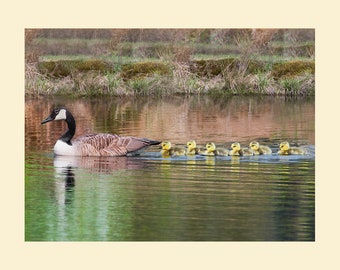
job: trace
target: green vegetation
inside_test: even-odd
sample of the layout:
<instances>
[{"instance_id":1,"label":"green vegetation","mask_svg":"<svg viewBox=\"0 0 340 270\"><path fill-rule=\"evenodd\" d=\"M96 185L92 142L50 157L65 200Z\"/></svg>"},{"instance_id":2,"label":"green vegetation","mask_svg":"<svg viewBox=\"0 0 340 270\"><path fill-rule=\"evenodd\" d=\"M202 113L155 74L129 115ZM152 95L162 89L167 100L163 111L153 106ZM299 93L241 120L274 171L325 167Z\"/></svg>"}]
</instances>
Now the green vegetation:
<instances>
[{"instance_id":1,"label":"green vegetation","mask_svg":"<svg viewBox=\"0 0 340 270\"><path fill-rule=\"evenodd\" d=\"M37 63L37 68L40 73L48 75L52 77L65 77L73 74L74 73L82 73L92 71L96 71L102 73L112 72L112 68L110 64L104 61L98 60L90 59L88 60L69 60L49 61L45 61Z\"/></svg>"},{"instance_id":2,"label":"green vegetation","mask_svg":"<svg viewBox=\"0 0 340 270\"><path fill-rule=\"evenodd\" d=\"M122 65L121 70L121 75L124 80L127 80L135 78L139 78L141 79L148 76L157 74L162 75L169 75L171 71L171 70L166 63L150 62L140 62L136 63L130 63Z\"/></svg>"},{"instance_id":3,"label":"green vegetation","mask_svg":"<svg viewBox=\"0 0 340 270\"><path fill-rule=\"evenodd\" d=\"M308 73L313 74L315 73L315 64L314 62L302 61L292 61L288 62L282 63L277 63L273 65L272 70L272 74L275 79L285 78L288 77L292 77L300 75L304 73Z\"/></svg>"},{"instance_id":4,"label":"green vegetation","mask_svg":"<svg viewBox=\"0 0 340 270\"><path fill-rule=\"evenodd\" d=\"M58 32L57 38L45 37L41 33L51 35L51 30L26 30L26 54L25 91L26 95L64 95L81 96L104 95L162 95L185 94L215 94L238 95L252 94L301 96L314 95L315 89L314 41L306 39L306 31L294 32L290 30L268 30L250 31L249 29L220 32L223 30L167 30L149 31L147 36L143 31L139 33L140 41L125 40L136 38L127 30L112 30L109 34L103 30L104 38L60 38L58 35L70 33L66 30ZM77 35L87 35L91 30L84 32L79 31ZM155 41L144 41L143 39L158 39ZM162 32L165 40L159 39ZM279 37L285 37L283 42ZM110 39L106 35L112 35Z\"/></svg>"}]
</instances>

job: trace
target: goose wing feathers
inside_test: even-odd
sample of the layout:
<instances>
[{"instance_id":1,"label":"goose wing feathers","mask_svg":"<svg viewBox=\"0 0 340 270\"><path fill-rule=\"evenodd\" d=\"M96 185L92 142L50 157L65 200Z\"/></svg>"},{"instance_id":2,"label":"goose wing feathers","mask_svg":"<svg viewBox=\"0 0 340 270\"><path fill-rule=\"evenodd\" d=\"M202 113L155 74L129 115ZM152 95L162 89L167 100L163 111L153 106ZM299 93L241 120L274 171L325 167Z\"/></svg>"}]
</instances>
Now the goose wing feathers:
<instances>
[{"instance_id":1,"label":"goose wing feathers","mask_svg":"<svg viewBox=\"0 0 340 270\"><path fill-rule=\"evenodd\" d=\"M147 146L160 143L159 142L146 139L142 138L132 137L121 137L115 134L91 134L79 138L73 142L77 145L77 149L82 156L124 156L128 153L136 151L141 149Z\"/></svg>"}]
</instances>

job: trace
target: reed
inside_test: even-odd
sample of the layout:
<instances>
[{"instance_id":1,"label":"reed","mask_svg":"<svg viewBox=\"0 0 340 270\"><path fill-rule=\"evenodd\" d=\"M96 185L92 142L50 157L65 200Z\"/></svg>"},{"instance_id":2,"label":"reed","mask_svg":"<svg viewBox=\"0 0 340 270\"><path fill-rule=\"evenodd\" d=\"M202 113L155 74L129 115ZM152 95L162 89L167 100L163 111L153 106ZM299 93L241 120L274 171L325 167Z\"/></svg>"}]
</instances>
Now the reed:
<instances>
[{"instance_id":1,"label":"reed","mask_svg":"<svg viewBox=\"0 0 340 270\"><path fill-rule=\"evenodd\" d=\"M102 71L94 70L80 71L76 69L70 69L70 72L60 73L56 76L50 73L42 73L37 66L31 63L26 63L25 78L25 91L26 95L63 95L68 94L74 96L115 95L161 95L184 94L214 94L219 93L233 95L255 94L272 95L288 95L293 96L304 95L314 95L315 91L315 81L314 74L307 70L303 73L298 73L298 75L291 76L274 77L271 71L255 71L251 72L247 69L239 68L232 65L228 65L224 67L218 67L221 71L214 75L202 76L200 72L193 72L190 64L174 62L164 64L144 65L138 63L138 68L134 68L130 69L119 67L111 71Z\"/></svg>"},{"instance_id":2,"label":"reed","mask_svg":"<svg viewBox=\"0 0 340 270\"><path fill-rule=\"evenodd\" d=\"M63 31L26 29L25 34L26 46L25 95L70 95L75 96L114 95L124 96L140 95L209 94L240 95L248 94L300 96L315 95L315 64L313 58L314 42L299 42L299 35L305 32L271 29L171 29L163 30L142 29L86 30L69 29L67 38L62 36ZM287 31L290 33L291 47L286 47L278 42L281 36L287 35ZM282 48L285 59L273 54ZM205 53L204 57L197 58L200 53ZM46 39L47 34L55 37Z\"/></svg>"}]
</instances>

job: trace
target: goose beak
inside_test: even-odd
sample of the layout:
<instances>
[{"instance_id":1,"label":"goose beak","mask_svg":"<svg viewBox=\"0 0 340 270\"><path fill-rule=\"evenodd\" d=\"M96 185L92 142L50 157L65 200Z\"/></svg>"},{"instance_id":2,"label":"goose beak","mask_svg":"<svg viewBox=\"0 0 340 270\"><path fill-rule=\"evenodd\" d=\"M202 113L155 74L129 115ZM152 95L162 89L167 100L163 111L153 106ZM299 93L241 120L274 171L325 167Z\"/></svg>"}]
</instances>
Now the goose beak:
<instances>
[{"instance_id":1,"label":"goose beak","mask_svg":"<svg viewBox=\"0 0 340 270\"><path fill-rule=\"evenodd\" d=\"M41 124L45 124L45 123L55 120L50 116L49 115L46 119L41 122Z\"/></svg>"}]
</instances>

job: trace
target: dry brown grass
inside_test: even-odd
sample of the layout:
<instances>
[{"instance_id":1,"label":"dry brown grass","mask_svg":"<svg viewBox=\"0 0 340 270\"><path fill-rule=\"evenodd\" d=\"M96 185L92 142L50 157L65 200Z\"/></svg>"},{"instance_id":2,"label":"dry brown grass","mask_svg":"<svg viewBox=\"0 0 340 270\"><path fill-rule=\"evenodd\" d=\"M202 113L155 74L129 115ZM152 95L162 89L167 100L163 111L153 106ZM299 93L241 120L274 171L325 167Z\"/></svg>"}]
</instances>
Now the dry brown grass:
<instances>
[{"instance_id":1,"label":"dry brown grass","mask_svg":"<svg viewBox=\"0 0 340 270\"><path fill-rule=\"evenodd\" d=\"M304 65L299 72L290 77L282 79L278 76L273 76L268 69L274 67L271 62L258 61L258 57L265 51L271 51L268 47L273 39L282 33L282 30L272 29L108 29L104 30L96 29L70 29L50 31L51 30L27 29L25 33L26 49L26 93L45 94L100 95L104 94L113 95L129 95L140 94L161 95L220 92L230 94L259 93L263 94L308 93L314 86L314 73L305 75L306 71ZM57 79L55 66L49 77L38 72L35 65L31 64L37 62L44 48L48 48L52 52L56 54L61 50L68 53L80 53L84 52L107 57L110 53L115 55L113 66L95 73L92 65L87 68L75 67L76 60L66 62L73 68L68 69L64 67L65 72ZM198 44L202 44L232 44L238 56L220 59L200 60L194 60L193 56ZM47 32L55 35L55 40L40 39L41 43L36 47L32 46L36 37ZM134 61L114 63L121 56L127 55L147 59L138 63ZM290 38L293 44L297 39L299 32L291 31ZM65 33L67 37L74 35L82 39L61 39ZM38 64L47 66L52 65L51 61ZM96 39L105 36L105 40ZM293 68L289 67L287 71L291 72ZM152 40L155 43L144 43ZM160 61L151 58L158 57ZM283 63L278 63L281 69ZM159 43L156 41L168 41Z\"/></svg>"},{"instance_id":2,"label":"dry brown grass","mask_svg":"<svg viewBox=\"0 0 340 270\"><path fill-rule=\"evenodd\" d=\"M129 78L124 80L119 72L115 73L108 73L104 74L93 71L85 72L73 72L69 75L64 77L52 77L39 73L34 64L26 63L25 83L26 95L60 95L83 96L107 95L118 96L145 95L154 95L159 96L179 94L229 94L234 95L255 94L301 96L313 95L315 82L313 74L307 74L291 77L283 77L279 79L274 79L270 72L254 73L242 72L236 68L227 67L222 74L210 77L200 76L192 72L188 64L173 62L171 67L172 72L166 75L162 75L158 73L151 73L146 76Z\"/></svg>"},{"instance_id":3,"label":"dry brown grass","mask_svg":"<svg viewBox=\"0 0 340 270\"><path fill-rule=\"evenodd\" d=\"M34 48L32 45L33 40L37 37L40 31L39 29L25 29L25 61L28 63L38 62L40 54L41 54L38 49Z\"/></svg>"},{"instance_id":4,"label":"dry brown grass","mask_svg":"<svg viewBox=\"0 0 340 270\"><path fill-rule=\"evenodd\" d=\"M272 41L273 37L279 30L277 29L253 29L251 33L251 37L252 43L256 48L267 48L269 43Z\"/></svg>"},{"instance_id":5,"label":"dry brown grass","mask_svg":"<svg viewBox=\"0 0 340 270\"><path fill-rule=\"evenodd\" d=\"M127 29L114 29L110 30L111 34L110 43L110 48L112 51L116 51L120 49L121 48L121 44L126 41L126 37L129 30Z\"/></svg>"}]
</instances>

